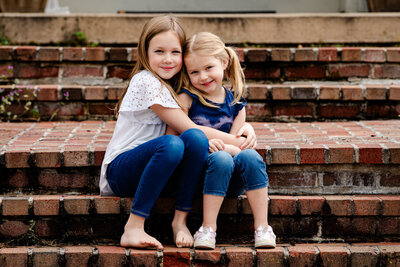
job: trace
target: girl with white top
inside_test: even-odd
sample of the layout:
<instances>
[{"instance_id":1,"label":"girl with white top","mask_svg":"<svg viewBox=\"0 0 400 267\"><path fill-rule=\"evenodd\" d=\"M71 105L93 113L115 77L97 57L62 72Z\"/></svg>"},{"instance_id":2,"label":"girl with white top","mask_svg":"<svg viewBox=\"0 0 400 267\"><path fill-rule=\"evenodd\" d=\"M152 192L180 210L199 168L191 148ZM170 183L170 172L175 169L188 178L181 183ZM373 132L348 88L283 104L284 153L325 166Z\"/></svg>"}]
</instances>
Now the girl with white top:
<instances>
[{"instance_id":1,"label":"girl with white top","mask_svg":"<svg viewBox=\"0 0 400 267\"><path fill-rule=\"evenodd\" d=\"M174 218L172 222L175 244L179 247L192 247L194 240L186 225L186 220L188 213L191 209L197 185L201 177L208 151L208 138L222 138L224 142L246 147L254 145L254 139L250 133L248 138L234 136L194 124L181 109L175 93L174 89L180 89L185 80L185 74L181 72L182 64L182 46L185 41L185 33L176 18L169 16L160 16L152 19L146 23L141 34L137 49L138 53L137 61L131 75L130 83L119 102L116 109L118 116L113 136L107 148L101 169L100 184L101 195L114 195L134 198L130 214L120 241L121 246L128 247L155 247L159 249L163 248L160 242L146 233L144 229L144 223L161 192L173 173L177 176L178 184ZM166 124L182 135L178 136L165 135Z\"/></svg>"}]
</instances>

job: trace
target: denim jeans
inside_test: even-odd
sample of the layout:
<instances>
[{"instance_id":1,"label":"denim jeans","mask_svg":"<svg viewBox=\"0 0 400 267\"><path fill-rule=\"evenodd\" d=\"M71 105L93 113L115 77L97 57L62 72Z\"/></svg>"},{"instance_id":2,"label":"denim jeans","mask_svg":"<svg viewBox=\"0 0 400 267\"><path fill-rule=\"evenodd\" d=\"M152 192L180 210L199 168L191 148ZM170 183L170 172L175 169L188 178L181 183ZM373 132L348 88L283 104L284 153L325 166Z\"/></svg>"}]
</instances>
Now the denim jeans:
<instances>
[{"instance_id":1,"label":"denim jeans","mask_svg":"<svg viewBox=\"0 0 400 267\"><path fill-rule=\"evenodd\" d=\"M213 153L208 156L206 171L204 181L203 194L234 197L244 193L245 191L249 191L269 186L268 185L268 177L266 171L266 166L261 156L254 149L247 149L242 151L233 157L228 153L224 151L218 151Z\"/></svg>"},{"instance_id":2,"label":"denim jeans","mask_svg":"<svg viewBox=\"0 0 400 267\"><path fill-rule=\"evenodd\" d=\"M148 217L153 206L173 173L177 176L178 183L176 205L176 209L183 211L191 211L196 190L202 177L208 153L208 140L204 133L197 129L189 129L179 136L167 135L158 137L121 154L110 163L107 169L107 176L108 182L112 190L117 196L124 197L133 197L134 199L131 209L131 213L146 218Z\"/></svg>"}]
</instances>

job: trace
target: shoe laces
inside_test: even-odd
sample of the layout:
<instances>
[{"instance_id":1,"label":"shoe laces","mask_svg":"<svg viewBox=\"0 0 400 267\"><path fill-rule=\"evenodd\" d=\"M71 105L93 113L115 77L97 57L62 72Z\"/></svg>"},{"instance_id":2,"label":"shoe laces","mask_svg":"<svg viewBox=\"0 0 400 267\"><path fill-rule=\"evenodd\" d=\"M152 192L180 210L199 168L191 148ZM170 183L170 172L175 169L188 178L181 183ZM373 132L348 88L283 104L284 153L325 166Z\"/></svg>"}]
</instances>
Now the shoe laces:
<instances>
[{"instance_id":1,"label":"shoe laces","mask_svg":"<svg viewBox=\"0 0 400 267\"><path fill-rule=\"evenodd\" d=\"M201 226L195 235L195 239L200 238L215 238L216 234L216 232L211 228L213 227L205 227Z\"/></svg>"},{"instance_id":2,"label":"shoe laces","mask_svg":"<svg viewBox=\"0 0 400 267\"><path fill-rule=\"evenodd\" d=\"M260 237L267 233L273 237L275 238L275 235L273 231L271 226L268 226L270 225L264 227L261 225L256 229L255 233L257 237Z\"/></svg>"}]
</instances>

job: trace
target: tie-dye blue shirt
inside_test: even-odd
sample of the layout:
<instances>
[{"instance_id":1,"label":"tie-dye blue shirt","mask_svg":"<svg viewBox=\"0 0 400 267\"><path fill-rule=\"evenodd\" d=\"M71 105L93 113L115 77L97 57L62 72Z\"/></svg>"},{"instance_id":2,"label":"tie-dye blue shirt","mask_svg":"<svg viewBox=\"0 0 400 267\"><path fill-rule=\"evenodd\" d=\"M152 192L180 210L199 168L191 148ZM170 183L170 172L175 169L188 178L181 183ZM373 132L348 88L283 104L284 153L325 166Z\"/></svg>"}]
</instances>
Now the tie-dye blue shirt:
<instances>
[{"instance_id":1,"label":"tie-dye blue shirt","mask_svg":"<svg viewBox=\"0 0 400 267\"><path fill-rule=\"evenodd\" d=\"M195 123L199 125L211 127L227 133L229 133L235 118L238 114L241 109L246 105L246 101L243 97L238 103L232 105L234 98L232 92L224 87L226 93L224 103L215 103L211 101L206 99L206 101L218 107L209 107L202 104L196 95L192 94L187 90L183 88L181 92L185 93L192 97L193 101L188 113L189 118Z\"/></svg>"}]
</instances>

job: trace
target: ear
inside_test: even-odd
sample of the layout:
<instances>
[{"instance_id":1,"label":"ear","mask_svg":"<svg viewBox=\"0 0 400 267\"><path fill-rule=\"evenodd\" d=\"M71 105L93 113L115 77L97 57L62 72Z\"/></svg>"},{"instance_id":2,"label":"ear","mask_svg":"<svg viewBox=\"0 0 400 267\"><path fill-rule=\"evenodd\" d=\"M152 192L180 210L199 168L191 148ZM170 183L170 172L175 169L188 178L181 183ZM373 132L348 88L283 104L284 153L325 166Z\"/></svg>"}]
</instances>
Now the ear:
<instances>
[{"instance_id":1,"label":"ear","mask_svg":"<svg viewBox=\"0 0 400 267\"><path fill-rule=\"evenodd\" d=\"M222 61L221 62L224 70L226 70L227 66L228 68L228 63L229 61L225 58L220 60Z\"/></svg>"}]
</instances>

